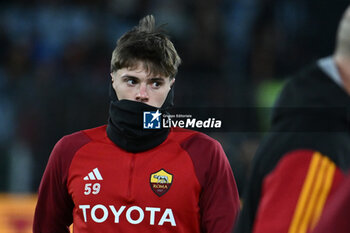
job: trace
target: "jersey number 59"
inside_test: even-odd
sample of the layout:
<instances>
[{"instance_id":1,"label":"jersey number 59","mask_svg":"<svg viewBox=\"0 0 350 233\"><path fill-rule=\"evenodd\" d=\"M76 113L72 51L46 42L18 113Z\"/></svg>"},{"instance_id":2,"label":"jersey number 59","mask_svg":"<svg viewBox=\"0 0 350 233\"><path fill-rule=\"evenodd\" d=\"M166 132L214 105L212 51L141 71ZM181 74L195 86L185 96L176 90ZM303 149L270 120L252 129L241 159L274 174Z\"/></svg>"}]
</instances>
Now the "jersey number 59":
<instances>
[{"instance_id":1,"label":"jersey number 59","mask_svg":"<svg viewBox=\"0 0 350 233\"><path fill-rule=\"evenodd\" d=\"M101 185L99 183L91 184L93 183L89 183L85 184L85 189L84 194L87 195L91 194L91 193L95 195L99 193L100 191Z\"/></svg>"}]
</instances>

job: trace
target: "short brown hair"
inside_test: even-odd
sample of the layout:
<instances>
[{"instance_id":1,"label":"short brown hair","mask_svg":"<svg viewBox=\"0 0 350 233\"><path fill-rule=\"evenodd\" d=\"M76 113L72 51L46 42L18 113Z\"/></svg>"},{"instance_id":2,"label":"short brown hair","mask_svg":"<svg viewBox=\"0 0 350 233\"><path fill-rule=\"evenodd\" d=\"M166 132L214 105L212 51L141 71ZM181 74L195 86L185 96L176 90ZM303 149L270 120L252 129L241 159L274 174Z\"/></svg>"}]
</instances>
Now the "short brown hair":
<instances>
[{"instance_id":1,"label":"short brown hair","mask_svg":"<svg viewBox=\"0 0 350 233\"><path fill-rule=\"evenodd\" d=\"M117 41L117 45L112 54L111 65L111 72L114 72L122 68L133 68L141 61L144 65L147 72L156 75L163 75L172 78L176 75L178 67L181 62L181 60L175 49L173 44L164 32L161 27L155 27L155 20L152 14L140 19L138 27L136 26L126 33Z\"/></svg>"}]
</instances>

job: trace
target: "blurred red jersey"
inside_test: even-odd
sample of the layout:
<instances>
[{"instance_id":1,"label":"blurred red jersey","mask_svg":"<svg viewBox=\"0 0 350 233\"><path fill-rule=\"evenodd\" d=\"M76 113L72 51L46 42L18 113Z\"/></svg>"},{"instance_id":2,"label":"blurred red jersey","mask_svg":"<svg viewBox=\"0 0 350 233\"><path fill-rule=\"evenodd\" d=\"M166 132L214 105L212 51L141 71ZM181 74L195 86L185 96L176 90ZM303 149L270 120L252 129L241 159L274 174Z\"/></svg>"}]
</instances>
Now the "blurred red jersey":
<instances>
[{"instance_id":1,"label":"blurred red jersey","mask_svg":"<svg viewBox=\"0 0 350 233\"><path fill-rule=\"evenodd\" d=\"M341 184L339 188L326 206L318 224L312 233L326 233L331 232L342 233L346 233L350 232L350 223L349 219L350 213L350 175Z\"/></svg>"}]
</instances>

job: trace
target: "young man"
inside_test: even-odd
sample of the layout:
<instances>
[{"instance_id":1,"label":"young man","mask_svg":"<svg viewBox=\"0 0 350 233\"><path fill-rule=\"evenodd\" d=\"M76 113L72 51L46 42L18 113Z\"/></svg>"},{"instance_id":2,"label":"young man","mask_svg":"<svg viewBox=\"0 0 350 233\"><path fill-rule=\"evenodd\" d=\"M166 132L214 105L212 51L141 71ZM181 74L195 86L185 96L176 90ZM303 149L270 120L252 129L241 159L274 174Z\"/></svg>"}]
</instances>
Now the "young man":
<instances>
[{"instance_id":1,"label":"young man","mask_svg":"<svg viewBox=\"0 0 350 233\"><path fill-rule=\"evenodd\" d=\"M325 206L339 186L346 172L350 167L350 120L348 116L350 101L350 5L342 18L338 31L335 55L320 60L288 81L283 90L277 102L272 119L272 128L260 146L254 159L253 166L245 191L243 202L243 208L235 232L274 233L286 232L291 233L303 233L310 232L317 224Z\"/></svg>"},{"instance_id":2,"label":"young man","mask_svg":"<svg viewBox=\"0 0 350 233\"><path fill-rule=\"evenodd\" d=\"M222 233L231 231L239 209L239 198L231 168L220 144L213 139L201 133L183 129L166 128L156 129L143 129L143 112L151 112L154 119L167 109L172 106L173 86L180 59L172 43L160 29L156 28L153 16L147 16L140 21L139 25L123 35L118 41L112 55L111 68L112 85L110 91L111 103L108 125L82 131L63 137L56 145L52 152L39 189L39 196L34 219L34 233L69 232L68 227L73 223L74 233L113 232L160 232Z\"/></svg>"}]
</instances>

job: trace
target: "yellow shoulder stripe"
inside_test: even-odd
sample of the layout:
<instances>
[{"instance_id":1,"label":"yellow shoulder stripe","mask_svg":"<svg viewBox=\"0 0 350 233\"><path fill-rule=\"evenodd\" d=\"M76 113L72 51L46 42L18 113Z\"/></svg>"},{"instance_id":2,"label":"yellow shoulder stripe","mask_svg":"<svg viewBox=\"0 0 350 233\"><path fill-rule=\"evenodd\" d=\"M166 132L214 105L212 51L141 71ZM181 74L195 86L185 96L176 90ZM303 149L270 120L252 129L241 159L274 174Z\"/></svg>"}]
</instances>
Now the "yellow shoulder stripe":
<instances>
[{"instance_id":1,"label":"yellow shoulder stripe","mask_svg":"<svg viewBox=\"0 0 350 233\"><path fill-rule=\"evenodd\" d=\"M312 157L305 181L302 188L291 223L288 233L306 233L308 230L313 228L319 219L321 214L328 195L331 188L335 170L336 166L328 157L324 156L318 152L315 152Z\"/></svg>"}]
</instances>

